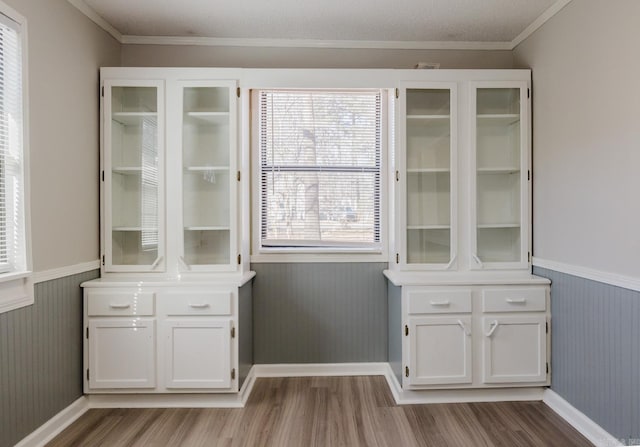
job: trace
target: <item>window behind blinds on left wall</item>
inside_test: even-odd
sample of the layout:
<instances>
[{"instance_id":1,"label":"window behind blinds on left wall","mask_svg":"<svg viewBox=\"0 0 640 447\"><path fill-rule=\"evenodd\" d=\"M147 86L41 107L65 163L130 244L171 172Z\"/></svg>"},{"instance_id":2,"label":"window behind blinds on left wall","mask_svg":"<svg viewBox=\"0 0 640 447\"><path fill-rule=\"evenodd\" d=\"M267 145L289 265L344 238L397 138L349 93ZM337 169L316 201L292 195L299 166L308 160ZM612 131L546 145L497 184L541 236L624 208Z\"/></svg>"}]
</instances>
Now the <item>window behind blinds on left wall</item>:
<instances>
[{"instance_id":1,"label":"window behind blinds on left wall","mask_svg":"<svg viewBox=\"0 0 640 447\"><path fill-rule=\"evenodd\" d=\"M0 273L14 272L26 270L24 184L23 123L22 63L20 25L0 13Z\"/></svg>"}]
</instances>

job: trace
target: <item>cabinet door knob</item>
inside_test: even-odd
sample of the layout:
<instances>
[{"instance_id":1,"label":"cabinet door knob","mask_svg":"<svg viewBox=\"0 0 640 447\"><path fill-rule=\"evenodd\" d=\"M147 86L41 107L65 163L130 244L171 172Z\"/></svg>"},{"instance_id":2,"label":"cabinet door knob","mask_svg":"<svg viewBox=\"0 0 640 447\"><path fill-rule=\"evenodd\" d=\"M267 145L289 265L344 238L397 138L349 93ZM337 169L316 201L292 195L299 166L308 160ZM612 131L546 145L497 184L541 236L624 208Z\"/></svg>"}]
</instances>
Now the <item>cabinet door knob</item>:
<instances>
[{"instance_id":1,"label":"cabinet door knob","mask_svg":"<svg viewBox=\"0 0 640 447\"><path fill-rule=\"evenodd\" d=\"M461 320L457 320L457 322L462 328L466 336L471 336L471 332L467 327Z\"/></svg>"},{"instance_id":2,"label":"cabinet door knob","mask_svg":"<svg viewBox=\"0 0 640 447\"><path fill-rule=\"evenodd\" d=\"M490 328L489 332L485 334L486 336L487 337L491 337L499 325L499 321L495 320L490 323Z\"/></svg>"}]
</instances>

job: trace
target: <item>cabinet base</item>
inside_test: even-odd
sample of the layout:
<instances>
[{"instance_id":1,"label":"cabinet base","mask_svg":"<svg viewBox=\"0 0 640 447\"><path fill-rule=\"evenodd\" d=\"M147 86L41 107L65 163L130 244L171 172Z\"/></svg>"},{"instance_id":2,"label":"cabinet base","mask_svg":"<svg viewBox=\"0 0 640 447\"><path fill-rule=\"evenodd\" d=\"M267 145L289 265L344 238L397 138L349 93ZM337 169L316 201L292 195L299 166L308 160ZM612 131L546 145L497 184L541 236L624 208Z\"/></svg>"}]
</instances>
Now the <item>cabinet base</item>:
<instances>
[{"instance_id":1,"label":"cabinet base","mask_svg":"<svg viewBox=\"0 0 640 447\"><path fill-rule=\"evenodd\" d=\"M451 389L429 390L404 390L399 383L390 366L385 374L386 379L395 401L399 405L449 403L480 402L517 401L541 401L547 388L543 386L533 387L501 388L471 389Z\"/></svg>"}]
</instances>

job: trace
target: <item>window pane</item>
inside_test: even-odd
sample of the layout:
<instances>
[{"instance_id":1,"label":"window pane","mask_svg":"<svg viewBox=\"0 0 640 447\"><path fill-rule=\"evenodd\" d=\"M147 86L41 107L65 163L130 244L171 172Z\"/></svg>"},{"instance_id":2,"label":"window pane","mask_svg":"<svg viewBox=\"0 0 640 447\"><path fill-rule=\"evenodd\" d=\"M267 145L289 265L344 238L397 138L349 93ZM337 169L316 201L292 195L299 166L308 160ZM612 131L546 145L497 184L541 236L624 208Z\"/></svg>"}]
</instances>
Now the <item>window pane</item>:
<instances>
[{"instance_id":1,"label":"window pane","mask_svg":"<svg viewBox=\"0 0 640 447\"><path fill-rule=\"evenodd\" d=\"M260 117L259 124L261 171L261 232L262 246L277 247L378 247L380 240L381 136L381 91L338 92L316 91L261 91L260 96Z\"/></svg>"}]
</instances>

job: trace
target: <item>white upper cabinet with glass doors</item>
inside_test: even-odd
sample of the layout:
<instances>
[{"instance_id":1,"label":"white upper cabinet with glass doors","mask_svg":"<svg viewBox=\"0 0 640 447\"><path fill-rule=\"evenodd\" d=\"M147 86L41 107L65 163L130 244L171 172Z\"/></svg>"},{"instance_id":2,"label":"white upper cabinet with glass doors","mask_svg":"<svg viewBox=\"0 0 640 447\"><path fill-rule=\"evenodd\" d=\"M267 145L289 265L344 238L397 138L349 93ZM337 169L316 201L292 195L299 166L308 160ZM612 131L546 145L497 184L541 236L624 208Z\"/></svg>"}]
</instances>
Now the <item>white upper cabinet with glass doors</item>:
<instances>
[{"instance_id":1,"label":"white upper cabinet with glass doors","mask_svg":"<svg viewBox=\"0 0 640 447\"><path fill-rule=\"evenodd\" d=\"M395 214L394 255L390 268L397 271L438 271L476 275L472 271L491 270L513 270L530 271L530 103L529 92L530 72L523 70L482 70L464 71L445 70L418 73L402 83L398 91L395 164Z\"/></svg>"},{"instance_id":2,"label":"white upper cabinet with glass doors","mask_svg":"<svg viewBox=\"0 0 640 447\"><path fill-rule=\"evenodd\" d=\"M470 269L510 269L527 268L529 263L529 149L528 91L526 82L483 82L470 84L471 126L471 163L472 169L471 200Z\"/></svg>"},{"instance_id":3,"label":"white upper cabinet with glass doors","mask_svg":"<svg viewBox=\"0 0 640 447\"><path fill-rule=\"evenodd\" d=\"M104 85L104 191L105 224L103 228L105 244L104 261L105 271L121 272L132 271L164 271L163 171L164 167L164 83L160 81L146 81L116 82L106 81Z\"/></svg>"},{"instance_id":4,"label":"white upper cabinet with glass doors","mask_svg":"<svg viewBox=\"0 0 640 447\"><path fill-rule=\"evenodd\" d=\"M456 189L457 160L456 143L457 95L456 84L431 83L403 84L400 97L400 107L405 119L400 121L400 135L406 149L404 158L403 175L398 171L396 178L399 183L400 201L405 212L398 218L404 220L404 230L399 236L405 255L397 261L410 268L431 269L448 269L454 264L456 257Z\"/></svg>"},{"instance_id":5,"label":"white upper cabinet with glass doors","mask_svg":"<svg viewBox=\"0 0 640 447\"><path fill-rule=\"evenodd\" d=\"M217 270L228 270L235 267L236 247L236 230L237 226L235 209L237 176L235 151L236 145L236 81L206 82L192 81L180 83L182 107L182 140L182 233L179 259L182 271Z\"/></svg>"}]
</instances>

